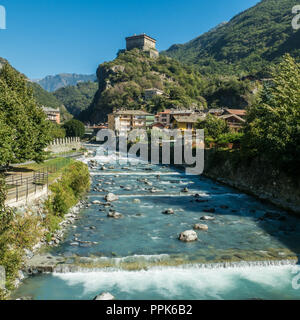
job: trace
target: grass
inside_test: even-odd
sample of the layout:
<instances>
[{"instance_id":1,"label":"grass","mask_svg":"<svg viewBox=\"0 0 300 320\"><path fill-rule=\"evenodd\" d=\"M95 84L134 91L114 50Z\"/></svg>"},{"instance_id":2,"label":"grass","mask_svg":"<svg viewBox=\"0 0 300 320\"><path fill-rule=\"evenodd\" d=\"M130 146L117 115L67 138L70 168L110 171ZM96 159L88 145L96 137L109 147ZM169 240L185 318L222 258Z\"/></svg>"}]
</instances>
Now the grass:
<instances>
[{"instance_id":1,"label":"grass","mask_svg":"<svg viewBox=\"0 0 300 320\"><path fill-rule=\"evenodd\" d=\"M59 157L54 159L48 160L42 163L35 163L24 165L23 165L16 167L18 170L19 174L23 173L25 177L28 173L32 174L35 170L35 172L41 172L45 171L46 174L47 170L49 172L48 181L49 184L53 183L56 179L60 177L62 169L66 168L69 165L75 160L68 158Z\"/></svg>"}]
</instances>

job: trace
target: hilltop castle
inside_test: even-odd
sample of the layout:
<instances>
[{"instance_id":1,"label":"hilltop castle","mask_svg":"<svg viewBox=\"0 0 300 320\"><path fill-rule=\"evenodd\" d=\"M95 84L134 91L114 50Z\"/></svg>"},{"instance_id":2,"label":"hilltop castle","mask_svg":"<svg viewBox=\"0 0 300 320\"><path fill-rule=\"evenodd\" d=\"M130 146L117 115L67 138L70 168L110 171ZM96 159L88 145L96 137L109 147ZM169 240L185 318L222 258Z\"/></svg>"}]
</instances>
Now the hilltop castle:
<instances>
[{"instance_id":1,"label":"hilltop castle","mask_svg":"<svg viewBox=\"0 0 300 320\"><path fill-rule=\"evenodd\" d=\"M149 53L150 57L152 58L156 58L160 55L156 48L156 40L145 34L140 34L142 35L136 35L129 37L126 38L126 50L131 50L135 48L142 50L148 53Z\"/></svg>"}]
</instances>

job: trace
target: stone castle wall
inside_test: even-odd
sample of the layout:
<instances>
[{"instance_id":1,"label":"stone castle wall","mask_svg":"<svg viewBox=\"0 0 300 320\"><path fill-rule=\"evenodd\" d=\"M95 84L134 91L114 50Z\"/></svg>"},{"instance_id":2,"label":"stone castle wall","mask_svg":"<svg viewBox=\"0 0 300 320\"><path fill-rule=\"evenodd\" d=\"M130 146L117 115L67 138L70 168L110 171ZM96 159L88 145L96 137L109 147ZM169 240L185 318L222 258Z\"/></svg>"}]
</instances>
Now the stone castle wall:
<instances>
[{"instance_id":1,"label":"stone castle wall","mask_svg":"<svg viewBox=\"0 0 300 320\"><path fill-rule=\"evenodd\" d=\"M81 149L82 145L79 137L68 137L66 138L56 139L52 142L50 144L46 149L47 152L56 153L68 152L74 150L74 151L78 151Z\"/></svg>"}]
</instances>

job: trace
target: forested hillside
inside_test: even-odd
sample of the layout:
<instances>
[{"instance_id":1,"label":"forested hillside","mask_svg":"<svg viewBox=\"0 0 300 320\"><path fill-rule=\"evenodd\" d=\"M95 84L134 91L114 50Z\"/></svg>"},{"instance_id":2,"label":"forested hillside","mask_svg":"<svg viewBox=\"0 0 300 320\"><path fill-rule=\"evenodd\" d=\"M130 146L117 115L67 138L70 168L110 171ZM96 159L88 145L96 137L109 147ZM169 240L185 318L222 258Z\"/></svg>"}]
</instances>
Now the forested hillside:
<instances>
[{"instance_id":1,"label":"forested hillside","mask_svg":"<svg viewBox=\"0 0 300 320\"><path fill-rule=\"evenodd\" d=\"M51 93L43 89L39 84L31 82L28 82L28 86L32 87L34 96L36 100L40 106L43 106L56 109L60 109L61 115L61 120L64 121L71 120L72 116L61 102Z\"/></svg>"},{"instance_id":2,"label":"forested hillside","mask_svg":"<svg viewBox=\"0 0 300 320\"><path fill-rule=\"evenodd\" d=\"M241 13L234 17L226 24L222 24L218 27L185 44L179 45L174 45L163 53L186 63L195 65L202 74L228 74L240 76L248 74L258 74L258 77L264 77L269 76L269 69L270 65L275 64L285 53L289 53L299 61L300 57L300 30L297 31L293 30L291 23L294 16L292 13L292 7L300 3L298 0L263 0L255 6Z\"/></svg>"},{"instance_id":3,"label":"forested hillside","mask_svg":"<svg viewBox=\"0 0 300 320\"><path fill-rule=\"evenodd\" d=\"M192 66L184 65L176 60L165 56L161 56L157 59L152 59L143 52L137 49L134 49L120 54L114 61L100 65L97 72L99 88L92 103L88 109L83 111L79 116L81 120L95 123L107 120L107 114L117 109L142 109L154 113L164 110L166 108L177 108L204 109L208 107L224 106L231 107L245 107L251 104L252 98L256 85L247 80L241 81L236 77L225 77L221 76L211 77L204 77ZM151 88L157 88L165 92L164 96L155 97L151 100L146 101L144 97L145 90Z\"/></svg>"},{"instance_id":4,"label":"forested hillside","mask_svg":"<svg viewBox=\"0 0 300 320\"><path fill-rule=\"evenodd\" d=\"M70 86L63 88L58 89L57 91L53 92L53 95L59 102L65 106L69 113L76 117L80 114L80 112L88 108L92 101L98 88L98 82L83 82L79 83L75 86Z\"/></svg>"}]
</instances>

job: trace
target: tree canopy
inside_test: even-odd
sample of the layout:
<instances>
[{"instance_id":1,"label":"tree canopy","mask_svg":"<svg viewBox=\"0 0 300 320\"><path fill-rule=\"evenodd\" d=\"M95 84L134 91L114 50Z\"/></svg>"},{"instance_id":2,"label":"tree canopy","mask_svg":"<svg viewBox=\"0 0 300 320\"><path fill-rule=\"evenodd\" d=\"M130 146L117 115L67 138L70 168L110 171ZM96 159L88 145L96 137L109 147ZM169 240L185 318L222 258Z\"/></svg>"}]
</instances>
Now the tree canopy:
<instances>
[{"instance_id":1,"label":"tree canopy","mask_svg":"<svg viewBox=\"0 0 300 320\"><path fill-rule=\"evenodd\" d=\"M245 153L255 156L263 156L278 165L284 166L287 171L290 168L300 171L300 95L300 64L295 61L288 53L284 57L281 63L276 66L272 73L273 80L268 84L266 84L257 102L248 111L247 120L243 145Z\"/></svg>"},{"instance_id":2,"label":"tree canopy","mask_svg":"<svg viewBox=\"0 0 300 320\"><path fill-rule=\"evenodd\" d=\"M1 138L0 159L0 165L11 163L19 163L29 160L33 160L38 162L43 160L45 155L44 149L48 145L52 138L49 132L49 124L44 113L37 103L33 96L32 90L27 84L26 78L6 63L0 71L0 134Z\"/></svg>"},{"instance_id":3,"label":"tree canopy","mask_svg":"<svg viewBox=\"0 0 300 320\"><path fill-rule=\"evenodd\" d=\"M85 128L84 124L80 121L75 119L72 119L64 124L63 127L65 129L67 137L78 137L82 138L84 136L85 132Z\"/></svg>"},{"instance_id":4,"label":"tree canopy","mask_svg":"<svg viewBox=\"0 0 300 320\"><path fill-rule=\"evenodd\" d=\"M225 134L229 132L229 128L225 120L216 117L212 115L208 115L204 120L198 120L196 127L198 129L204 129L205 139L207 142L211 141L215 141L223 134Z\"/></svg>"}]
</instances>

